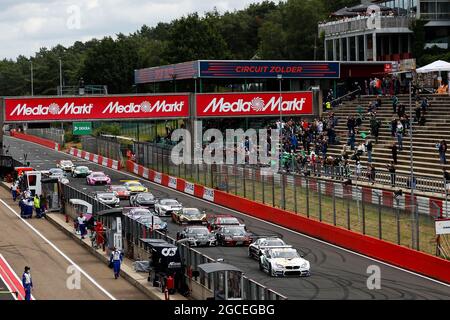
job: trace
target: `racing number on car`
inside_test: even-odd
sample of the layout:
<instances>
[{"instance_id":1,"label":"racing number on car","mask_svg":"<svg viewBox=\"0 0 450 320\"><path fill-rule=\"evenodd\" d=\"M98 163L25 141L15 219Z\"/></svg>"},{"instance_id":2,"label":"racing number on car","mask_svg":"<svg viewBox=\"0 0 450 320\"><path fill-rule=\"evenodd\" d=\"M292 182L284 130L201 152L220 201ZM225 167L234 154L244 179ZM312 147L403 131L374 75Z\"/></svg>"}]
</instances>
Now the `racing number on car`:
<instances>
[{"instance_id":1,"label":"racing number on car","mask_svg":"<svg viewBox=\"0 0 450 320\"><path fill-rule=\"evenodd\" d=\"M164 248L161 252L163 256L164 256L168 257L175 256L176 252L177 252L177 248Z\"/></svg>"}]
</instances>

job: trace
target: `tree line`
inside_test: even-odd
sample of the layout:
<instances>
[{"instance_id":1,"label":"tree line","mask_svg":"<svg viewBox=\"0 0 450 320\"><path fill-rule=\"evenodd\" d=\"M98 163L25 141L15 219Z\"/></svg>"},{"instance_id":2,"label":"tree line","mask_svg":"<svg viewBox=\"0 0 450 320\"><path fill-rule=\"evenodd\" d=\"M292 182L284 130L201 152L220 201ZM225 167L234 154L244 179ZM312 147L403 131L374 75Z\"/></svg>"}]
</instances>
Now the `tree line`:
<instances>
[{"instance_id":1,"label":"tree line","mask_svg":"<svg viewBox=\"0 0 450 320\"><path fill-rule=\"evenodd\" d=\"M276 59L323 60L323 40L317 32L317 23L327 19L330 13L343 7L358 4L359 0L287 0L277 4L271 1L250 5L244 9L221 14L216 10L204 14L192 13L167 23L160 23L152 27L145 25L135 32L128 35L122 34L101 39L93 39L86 42L75 42L70 48L59 45L52 48L42 48L32 57L19 56L14 60L0 60L0 96L27 95L31 93L30 67L32 62L34 74L34 95L56 95L59 82L59 62L61 58L63 70L63 86L77 86L81 77L85 84L108 85L108 93L125 93L133 91L134 70L149 67L200 59Z\"/></svg>"}]
</instances>

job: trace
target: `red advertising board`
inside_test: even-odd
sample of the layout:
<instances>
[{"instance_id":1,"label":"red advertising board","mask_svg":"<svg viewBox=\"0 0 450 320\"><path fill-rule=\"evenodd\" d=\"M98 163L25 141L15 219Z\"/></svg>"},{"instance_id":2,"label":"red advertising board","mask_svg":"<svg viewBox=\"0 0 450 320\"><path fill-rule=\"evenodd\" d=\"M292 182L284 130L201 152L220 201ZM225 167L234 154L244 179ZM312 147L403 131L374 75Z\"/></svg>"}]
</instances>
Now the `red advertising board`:
<instances>
[{"instance_id":1,"label":"red advertising board","mask_svg":"<svg viewBox=\"0 0 450 320\"><path fill-rule=\"evenodd\" d=\"M63 97L5 98L4 102L5 116L5 121L16 122L48 121L57 120L69 121L86 120L133 119L170 118L189 117L189 94L181 94L179 95L144 95L126 96L80 97Z\"/></svg>"},{"instance_id":2,"label":"red advertising board","mask_svg":"<svg viewBox=\"0 0 450 320\"><path fill-rule=\"evenodd\" d=\"M274 92L272 93L249 93L227 94L203 94L197 95L196 102L197 100L196 113L197 117L228 117L239 116L243 117L264 116L279 116L281 112L284 116L293 115L309 115L313 113L313 97L312 92L300 92L278 93Z\"/></svg>"}]
</instances>

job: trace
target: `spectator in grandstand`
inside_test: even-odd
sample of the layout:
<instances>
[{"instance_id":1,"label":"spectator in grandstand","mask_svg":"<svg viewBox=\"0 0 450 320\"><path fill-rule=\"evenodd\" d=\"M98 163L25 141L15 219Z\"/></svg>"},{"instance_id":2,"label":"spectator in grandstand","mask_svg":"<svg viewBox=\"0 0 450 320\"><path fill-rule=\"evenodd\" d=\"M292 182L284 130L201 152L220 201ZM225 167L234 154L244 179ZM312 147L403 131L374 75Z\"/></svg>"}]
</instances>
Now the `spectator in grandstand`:
<instances>
[{"instance_id":1,"label":"spectator in grandstand","mask_svg":"<svg viewBox=\"0 0 450 320\"><path fill-rule=\"evenodd\" d=\"M394 117L393 117L390 123L391 136L394 137L395 137L397 123L397 119Z\"/></svg>"},{"instance_id":2,"label":"spectator in grandstand","mask_svg":"<svg viewBox=\"0 0 450 320\"><path fill-rule=\"evenodd\" d=\"M441 164L445 165L447 164L446 157L447 145L445 140L441 140L438 147L439 155L440 160Z\"/></svg>"},{"instance_id":3,"label":"spectator in grandstand","mask_svg":"<svg viewBox=\"0 0 450 320\"><path fill-rule=\"evenodd\" d=\"M450 173L447 172L445 168L441 169L443 170L443 175L445 183L446 190L449 191L450 189Z\"/></svg>"},{"instance_id":4,"label":"spectator in grandstand","mask_svg":"<svg viewBox=\"0 0 450 320\"><path fill-rule=\"evenodd\" d=\"M406 109L405 105L401 104L400 104L397 109L397 114L399 118L405 115L406 111Z\"/></svg>"},{"instance_id":5,"label":"spectator in grandstand","mask_svg":"<svg viewBox=\"0 0 450 320\"><path fill-rule=\"evenodd\" d=\"M427 98L426 97L422 99L421 105L421 109L426 112L429 109L430 105Z\"/></svg>"},{"instance_id":6,"label":"spectator in grandstand","mask_svg":"<svg viewBox=\"0 0 450 320\"><path fill-rule=\"evenodd\" d=\"M443 81L439 87L437 91L437 94L447 94L448 92L448 85L447 83Z\"/></svg>"},{"instance_id":7,"label":"spectator in grandstand","mask_svg":"<svg viewBox=\"0 0 450 320\"><path fill-rule=\"evenodd\" d=\"M377 119L376 115L372 115L370 121L371 134L375 139L375 143L378 143L379 131L379 130L381 126L381 121L378 119Z\"/></svg>"},{"instance_id":8,"label":"spectator in grandstand","mask_svg":"<svg viewBox=\"0 0 450 320\"><path fill-rule=\"evenodd\" d=\"M366 139L365 147L367 152L368 160L369 163L372 163L372 156L373 148L373 144L371 140L372 139Z\"/></svg>"},{"instance_id":9,"label":"spectator in grandstand","mask_svg":"<svg viewBox=\"0 0 450 320\"><path fill-rule=\"evenodd\" d=\"M398 97L395 95L393 95L392 98L392 102L393 112L394 114L397 113L397 108L399 101Z\"/></svg>"},{"instance_id":10,"label":"spectator in grandstand","mask_svg":"<svg viewBox=\"0 0 450 320\"><path fill-rule=\"evenodd\" d=\"M369 183L373 184L375 183L375 179L376 173L375 168L373 164L368 164L367 171L367 176L369 180Z\"/></svg>"},{"instance_id":11,"label":"spectator in grandstand","mask_svg":"<svg viewBox=\"0 0 450 320\"><path fill-rule=\"evenodd\" d=\"M348 138L347 145L350 146L350 149L353 150L355 149L355 136L356 136L354 131L353 131L348 134Z\"/></svg>"},{"instance_id":12,"label":"spectator in grandstand","mask_svg":"<svg viewBox=\"0 0 450 320\"><path fill-rule=\"evenodd\" d=\"M391 161L386 167L390 174L391 184L392 187L395 187L396 175L396 169L394 161Z\"/></svg>"},{"instance_id":13,"label":"spectator in grandstand","mask_svg":"<svg viewBox=\"0 0 450 320\"><path fill-rule=\"evenodd\" d=\"M402 151L403 149L403 139L404 127L401 121L399 120L397 121L396 134L398 147L399 151Z\"/></svg>"},{"instance_id":14,"label":"spectator in grandstand","mask_svg":"<svg viewBox=\"0 0 450 320\"><path fill-rule=\"evenodd\" d=\"M426 114L424 110L421 110L420 117L418 123L420 126L424 126L426 123Z\"/></svg>"},{"instance_id":15,"label":"spectator in grandstand","mask_svg":"<svg viewBox=\"0 0 450 320\"><path fill-rule=\"evenodd\" d=\"M381 95L378 95L376 102L376 106L377 110L381 108L382 104Z\"/></svg>"},{"instance_id":16,"label":"spectator in grandstand","mask_svg":"<svg viewBox=\"0 0 450 320\"><path fill-rule=\"evenodd\" d=\"M400 89L401 85L400 81L397 77L395 78L394 79L393 84L394 90L394 94L397 95L400 93Z\"/></svg>"},{"instance_id":17,"label":"spectator in grandstand","mask_svg":"<svg viewBox=\"0 0 450 320\"><path fill-rule=\"evenodd\" d=\"M393 162L396 166L397 165L398 159L398 148L395 142L393 142L392 146L390 147L391 149Z\"/></svg>"},{"instance_id":18,"label":"spectator in grandstand","mask_svg":"<svg viewBox=\"0 0 450 320\"><path fill-rule=\"evenodd\" d=\"M366 143L362 142L358 145L356 152L359 157L360 157L364 154L366 150L365 144Z\"/></svg>"}]
</instances>

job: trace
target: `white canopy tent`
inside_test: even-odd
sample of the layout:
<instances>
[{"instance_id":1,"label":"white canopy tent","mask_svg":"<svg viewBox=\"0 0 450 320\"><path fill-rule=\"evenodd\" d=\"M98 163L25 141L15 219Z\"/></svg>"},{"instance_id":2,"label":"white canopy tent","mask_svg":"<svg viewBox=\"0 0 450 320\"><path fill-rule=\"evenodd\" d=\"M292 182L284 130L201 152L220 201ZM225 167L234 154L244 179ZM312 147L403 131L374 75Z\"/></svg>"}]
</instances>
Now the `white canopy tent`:
<instances>
[{"instance_id":1,"label":"white canopy tent","mask_svg":"<svg viewBox=\"0 0 450 320\"><path fill-rule=\"evenodd\" d=\"M437 60L437 61L423 67L416 69L417 74L418 73L422 73L439 72L439 74L440 80L442 79L440 76L441 76L441 72L447 72L448 74L447 78L450 80L450 63L441 60ZM447 84L448 88L448 93L450 96L450 85Z\"/></svg>"},{"instance_id":2,"label":"white canopy tent","mask_svg":"<svg viewBox=\"0 0 450 320\"><path fill-rule=\"evenodd\" d=\"M440 72L450 72L450 63L440 60L439 60L420 68L416 69L416 72L419 73Z\"/></svg>"}]
</instances>

